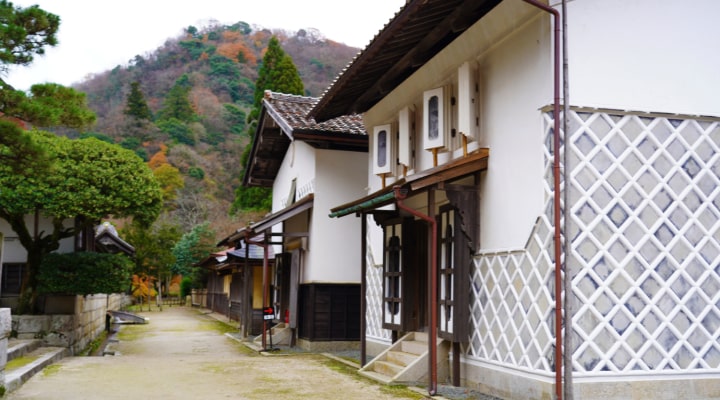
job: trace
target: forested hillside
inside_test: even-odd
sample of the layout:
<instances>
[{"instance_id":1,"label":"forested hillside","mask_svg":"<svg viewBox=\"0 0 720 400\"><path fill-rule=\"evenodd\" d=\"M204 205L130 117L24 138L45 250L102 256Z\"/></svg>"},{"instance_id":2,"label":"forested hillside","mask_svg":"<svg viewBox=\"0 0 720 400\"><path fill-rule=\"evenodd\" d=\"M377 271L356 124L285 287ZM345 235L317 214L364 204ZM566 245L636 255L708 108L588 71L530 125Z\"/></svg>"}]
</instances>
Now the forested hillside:
<instances>
[{"instance_id":1,"label":"forested hillside","mask_svg":"<svg viewBox=\"0 0 720 400\"><path fill-rule=\"evenodd\" d=\"M284 51L291 56L303 81L306 96L320 96L342 69L349 63L359 50L324 38L318 31L306 30L291 33L254 28L243 21L230 26L218 25L200 28L189 26L180 37L168 39L164 45L150 54L139 55L124 65L95 75L73 87L86 93L89 107L97 113L97 123L88 134L118 144L134 151L148 162L163 186L166 204L162 222L176 226L185 232L206 221L218 237L222 237L260 216L247 214L232 216L228 214L242 171L240 156L250 139L245 126L252 104L259 64L272 36L277 37ZM78 133L65 132L72 136Z\"/></svg>"}]
</instances>

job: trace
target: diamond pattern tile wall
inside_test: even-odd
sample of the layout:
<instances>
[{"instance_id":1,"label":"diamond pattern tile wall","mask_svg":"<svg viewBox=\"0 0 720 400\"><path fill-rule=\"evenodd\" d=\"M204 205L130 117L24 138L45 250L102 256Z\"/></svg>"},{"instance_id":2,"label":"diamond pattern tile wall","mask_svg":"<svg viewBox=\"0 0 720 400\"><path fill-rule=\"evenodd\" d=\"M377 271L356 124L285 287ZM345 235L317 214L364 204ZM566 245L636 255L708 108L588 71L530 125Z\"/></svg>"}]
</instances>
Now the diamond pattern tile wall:
<instances>
[{"instance_id":1,"label":"diamond pattern tile wall","mask_svg":"<svg viewBox=\"0 0 720 400\"><path fill-rule=\"evenodd\" d=\"M563 233L571 242L566 268L572 279L573 323L573 367L575 376L604 376L616 374L651 374L720 373L720 124L717 119L675 118L659 115L574 110L569 116L567 143L567 200L568 232ZM478 254L472 274L471 335L465 353L469 358L541 373L553 371L554 315L552 212L552 114L544 114L546 212L540 216L526 248L511 252Z\"/></svg>"},{"instance_id":2,"label":"diamond pattern tile wall","mask_svg":"<svg viewBox=\"0 0 720 400\"><path fill-rule=\"evenodd\" d=\"M574 111L570 113L567 139L570 209L566 212L569 219L567 236L572 240L567 269L571 274L576 313L573 317L574 363L575 376L594 376L620 373L649 373L720 372L720 202L720 126L717 121L615 112Z\"/></svg>"},{"instance_id":3,"label":"diamond pattern tile wall","mask_svg":"<svg viewBox=\"0 0 720 400\"><path fill-rule=\"evenodd\" d=\"M382 328L382 298L383 278L382 259L378 265L372 256L373 252L369 246L366 255L366 263L367 267L366 272L366 305L367 309L365 318L366 324L366 334L368 338L389 343L391 342L391 331ZM373 220L368 222L368 224L374 224ZM366 243L371 243L370 237Z\"/></svg>"}]
</instances>

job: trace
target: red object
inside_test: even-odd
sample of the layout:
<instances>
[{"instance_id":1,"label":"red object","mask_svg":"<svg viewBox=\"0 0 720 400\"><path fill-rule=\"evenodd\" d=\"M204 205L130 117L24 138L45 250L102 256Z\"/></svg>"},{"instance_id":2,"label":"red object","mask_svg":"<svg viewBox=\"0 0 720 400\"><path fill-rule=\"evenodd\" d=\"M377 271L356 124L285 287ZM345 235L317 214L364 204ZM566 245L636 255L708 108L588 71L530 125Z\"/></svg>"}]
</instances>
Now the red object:
<instances>
[{"instance_id":1,"label":"red object","mask_svg":"<svg viewBox=\"0 0 720 400\"><path fill-rule=\"evenodd\" d=\"M284 322L287 324L289 324L289 310L286 309L285 313L285 317Z\"/></svg>"}]
</instances>

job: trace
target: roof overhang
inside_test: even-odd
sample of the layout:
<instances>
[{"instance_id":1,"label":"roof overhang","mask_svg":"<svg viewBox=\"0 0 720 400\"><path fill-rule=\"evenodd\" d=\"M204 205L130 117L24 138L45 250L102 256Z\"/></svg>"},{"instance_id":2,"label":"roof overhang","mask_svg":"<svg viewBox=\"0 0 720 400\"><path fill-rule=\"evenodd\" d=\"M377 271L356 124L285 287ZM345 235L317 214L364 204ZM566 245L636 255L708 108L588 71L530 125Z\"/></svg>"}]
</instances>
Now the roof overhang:
<instances>
[{"instance_id":1,"label":"roof overhang","mask_svg":"<svg viewBox=\"0 0 720 400\"><path fill-rule=\"evenodd\" d=\"M329 214L331 218L344 216L355 213L366 212L391 204L395 203L394 188L398 186L410 194L423 191L467 175L487 169L489 154L489 148L480 148L467 156L437 167L423 171L396 182L392 185L379 190L367 196L331 209Z\"/></svg>"},{"instance_id":2,"label":"roof overhang","mask_svg":"<svg viewBox=\"0 0 720 400\"><path fill-rule=\"evenodd\" d=\"M440 51L499 4L502 0L414 0L408 2L338 78L309 113L316 121L324 121L342 115L359 114L367 111L419 69Z\"/></svg>"},{"instance_id":3,"label":"roof overhang","mask_svg":"<svg viewBox=\"0 0 720 400\"><path fill-rule=\"evenodd\" d=\"M310 194L291 205L264 218L260 221L252 224L250 226L239 229L234 233L220 241L217 245L218 247L231 245L239 240L247 238L251 238L263 233L266 230L313 207L314 203L314 195Z\"/></svg>"},{"instance_id":4,"label":"roof overhang","mask_svg":"<svg viewBox=\"0 0 720 400\"><path fill-rule=\"evenodd\" d=\"M121 252L131 256L135 256L135 249L134 247L117 236L108 231L103 231L95 237L95 242L96 248L99 248L108 253L117 253Z\"/></svg>"}]
</instances>

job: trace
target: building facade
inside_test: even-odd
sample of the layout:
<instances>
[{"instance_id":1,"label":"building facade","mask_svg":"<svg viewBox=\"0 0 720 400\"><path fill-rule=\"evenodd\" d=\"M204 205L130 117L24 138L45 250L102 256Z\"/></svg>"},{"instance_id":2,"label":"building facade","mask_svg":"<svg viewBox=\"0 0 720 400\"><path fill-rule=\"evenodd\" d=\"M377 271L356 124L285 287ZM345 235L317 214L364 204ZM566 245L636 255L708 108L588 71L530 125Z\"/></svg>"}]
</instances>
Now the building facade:
<instances>
[{"instance_id":1,"label":"building facade","mask_svg":"<svg viewBox=\"0 0 720 400\"><path fill-rule=\"evenodd\" d=\"M364 227L364 332L368 355L377 355L411 331L427 332L448 342L448 359L428 362L426 379L445 379L505 398L720 398L720 302L720 103L713 100L720 86L713 73L720 65L712 19L720 5L708 0L679 5L668 1L409 1L337 80L309 115L317 119L361 112L370 136L367 194L330 209L333 217L360 216Z\"/></svg>"}]
</instances>

